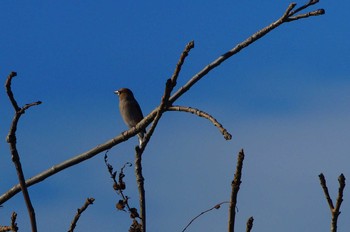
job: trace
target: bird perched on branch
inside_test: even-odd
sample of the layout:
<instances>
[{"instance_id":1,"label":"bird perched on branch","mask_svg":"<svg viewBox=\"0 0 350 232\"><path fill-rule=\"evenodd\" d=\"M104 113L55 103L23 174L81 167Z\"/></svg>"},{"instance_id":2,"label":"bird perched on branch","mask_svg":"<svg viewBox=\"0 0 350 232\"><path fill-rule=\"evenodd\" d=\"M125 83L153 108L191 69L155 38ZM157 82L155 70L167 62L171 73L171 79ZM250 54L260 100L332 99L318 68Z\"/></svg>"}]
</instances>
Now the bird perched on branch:
<instances>
[{"instance_id":1,"label":"bird perched on branch","mask_svg":"<svg viewBox=\"0 0 350 232\"><path fill-rule=\"evenodd\" d=\"M126 125L130 128L134 127L138 123L143 119L143 115L140 107L133 94L131 90L127 88L122 88L113 92L119 96L119 107L120 113ZM141 145L144 135L146 132L146 130L144 130L138 133L139 141L140 145Z\"/></svg>"}]
</instances>

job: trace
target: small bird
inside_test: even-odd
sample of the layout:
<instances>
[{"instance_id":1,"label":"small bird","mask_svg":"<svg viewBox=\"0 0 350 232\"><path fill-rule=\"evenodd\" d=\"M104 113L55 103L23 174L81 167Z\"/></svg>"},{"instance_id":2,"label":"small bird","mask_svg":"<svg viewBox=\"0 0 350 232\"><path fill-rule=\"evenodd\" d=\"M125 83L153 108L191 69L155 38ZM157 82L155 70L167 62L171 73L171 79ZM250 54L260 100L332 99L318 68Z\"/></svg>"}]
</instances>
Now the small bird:
<instances>
[{"instance_id":1,"label":"small bird","mask_svg":"<svg viewBox=\"0 0 350 232\"><path fill-rule=\"evenodd\" d=\"M122 88L113 92L119 96L119 107L120 113L126 125L130 128L134 127L138 123L143 119L143 115L140 107L131 90L127 88ZM147 131L145 129L138 134L140 146L142 142L144 135Z\"/></svg>"}]
</instances>

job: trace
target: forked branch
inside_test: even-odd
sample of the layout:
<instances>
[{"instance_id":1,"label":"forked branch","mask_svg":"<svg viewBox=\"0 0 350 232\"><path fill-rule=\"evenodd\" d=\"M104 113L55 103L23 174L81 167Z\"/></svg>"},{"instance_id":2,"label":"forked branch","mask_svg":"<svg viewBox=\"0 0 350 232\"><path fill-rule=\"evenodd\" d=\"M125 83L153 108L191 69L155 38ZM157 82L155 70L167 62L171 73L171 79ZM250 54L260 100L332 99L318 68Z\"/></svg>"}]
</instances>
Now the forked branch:
<instances>
[{"instance_id":1,"label":"forked branch","mask_svg":"<svg viewBox=\"0 0 350 232\"><path fill-rule=\"evenodd\" d=\"M331 232L336 232L337 230L337 224L338 218L341 212L340 211L341 204L343 200L343 193L345 186L345 178L343 174L340 175L338 179L339 185L338 194L335 207L334 206L333 202L330 196L324 175L321 173L319 176L321 186L323 190L330 209L332 217L331 222Z\"/></svg>"},{"instance_id":2,"label":"forked branch","mask_svg":"<svg viewBox=\"0 0 350 232\"><path fill-rule=\"evenodd\" d=\"M27 208L30 219L32 231L35 232L37 231L37 228L34 208L31 201L27 188L25 180L24 174L20 160L20 157L17 148L17 140L16 135L17 127L20 117L24 114L26 110L33 106L41 104L41 102L39 101L33 103L27 104L21 108L18 105L13 94L11 87L12 79L18 74L14 72L11 72L6 81L5 88L6 86L6 91L15 111L15 114L11 124L10 130L7 137L7 141L9 144L13 163L14 163L19 181L19 185L23 195Z\"/></svg>"},{"instance_id":3,"label":"forked branch","mask_svg":"<svg viewBox=\"0 0 350 232\"><path fill-rule=\"evenodd\" d=\"M196 74L184 85L177 90L169 99L166 105L170 106L195 84L211 71L220 65L220 64L261 38L284 23L293 21L313 16L323 15L326 12L322 9L301 15L295 15L301 11L299 10L291 11L295 8L296 4L290 4L283 16L266 27L260 30L227 52L220 56ZM30 186L42 181L47 178L65 169L91 158L102 152L107 150L125 141L139 133L142 130L152 123L159 112L159 107L157 107L148 115L134 127L124 132L110 140L87 151L52 167L27 180L25 185ZM20 191L20 184L14 186L0 197L0 204L2 204ZM309 1L309 3L305 4L302 10L318 2L319 1Z\"/></svg>"}]
</instances>

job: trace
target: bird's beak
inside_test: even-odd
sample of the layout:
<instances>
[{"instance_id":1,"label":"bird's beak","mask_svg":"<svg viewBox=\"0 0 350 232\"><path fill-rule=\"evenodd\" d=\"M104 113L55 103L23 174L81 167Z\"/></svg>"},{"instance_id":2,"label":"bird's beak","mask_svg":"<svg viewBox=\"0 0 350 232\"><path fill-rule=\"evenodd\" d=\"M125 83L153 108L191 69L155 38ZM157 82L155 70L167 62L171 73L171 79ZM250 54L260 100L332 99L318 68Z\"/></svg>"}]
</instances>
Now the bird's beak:
<instances>
[{"instance_id":1,"label":"bird's beak","mask_svg":"<svg viewBox=\"0 0 350 232\"><path fill-rule=\"evenodd\" d=\"M119 91L114 91L115 94L119 95Z\"/></svg>"}]
</instances>

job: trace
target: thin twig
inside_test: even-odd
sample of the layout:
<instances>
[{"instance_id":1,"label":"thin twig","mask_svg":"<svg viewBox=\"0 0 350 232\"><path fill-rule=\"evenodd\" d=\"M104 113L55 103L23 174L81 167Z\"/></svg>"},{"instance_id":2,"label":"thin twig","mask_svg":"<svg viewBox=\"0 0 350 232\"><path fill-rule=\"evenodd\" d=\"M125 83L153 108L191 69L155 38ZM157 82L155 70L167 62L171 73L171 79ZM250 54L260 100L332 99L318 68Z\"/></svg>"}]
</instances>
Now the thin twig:
<instances>
[{"instance_id":1,"label":"thin twig","mask_svg":"<svg viewBox=\"0 0 350 232\"><path fill-rule=\"evenodd\" d=\"M250 232L253 226L253 224L254 218L252 217L250 217L247 222L246 227L246 232Z\"/></svg>"},{"instance_id":2,"label":"thin twig","mask_svg":"<svg viewBox=\"0 0 350 232\"><path fill-rule=\"evenodd\" d=\"M0 232L5 232L9 231L16 232L18 231L17 223L16 222L17 215L14 211L11 216L11 226L0 226Z\"/></svg>"},{"instance_id":3,"label":"thin twig","mask_svg":"<svg viewBox=\"0 0 350 232\"><path fill-rule=\"evenodd\" d=\"M187 228L198 218L204 214L209 212L210 211L214 209L218 209L222 206L221 205L229 203L228 201L224 201L224 202L219 203L214 206L213 207L202 212L196 216L192 219L191 220L185 227L182 231L182 232L186 231Z\"/></svg>"},{"instance_id":4,"label":"thin twig","mask_svg":"<svg viewBox=\"0 0 350 232\"><path fill-rule=\"evenodd\" d=\"M176 85L177 79L180 72L185 59L188 55L189 51L194 47L194 42L192 41L187 44L179 59L172 77L167 80L163 96L162 97L161 102L157 110L156 115L153 121L152 125L150 129L146 134L140 146L135 148L136 153L135 158L135 169L136 179L138 186L140 206L140 212L142 220L142 231L146 232L146 204L144 184L144 178L142 172L142 155L161 117L163 113L168 105L170 95L173 89Z\"/></svg>"},{"instance_id":5,"label":"thin twig","mask_svg":"<svg viewBox=\"0 0 350 232\"><path fill-rule=\"evenodd\" d=\"M319 0L310 0L309 2L300 7L293 11L290 11L288 15L288 17L294 16L297 13L309 7L310 6L315 4L319 2Z\"/></svg>"},{"instance_id":6,"label":"thin twig","mask_svg":"<svg viewBox=\"0 0 350 232\"><path fill-rule=\"evenodd\" d=\"M333 202L330 196L324 175L321 173L319 176L321 186L323 190L327 201L331 211L333 211L334 207Z\"/></svg>"},{"instance_id":7,"label":"thin twig","mask_svg":"<svg viewBox=\"0 0 350 232\"><path fill-rule=\"evenodd\" d=\"M81 208L77 209L77 212L74 218L71 223L70 230L69 228L68 232L73 232L80 217L83 212L87 209L89 205L94 204L92 203L96 200L93 198L87 198L84 204Z\"/></svg>"},{"instance_id":8,"label":"thin twig","mask_svg":"<svg viewBox=\"0 0 350 232\"><path fill-rule=\"evenodd\" d=\"M325 14L325 10L323 9L319 9L317 10L303 14L298 15L293 17L289 17L286 21L287 22L289 22L297 20L304 18L307 18L313 16L317 16Z\"/></svg>"},{"instance_id":9,"label":"thin twig","mask_svg":"<svg viewBox=\"0 0 350 232\"><path fill-rule=\"evenodd\" d=\"M143 232L146 232L146 201L144 183L144 178L142 172L142 154L139 149L139 147L136 147L135 164L135 169L136 181L138 186L139 196L140 212L141 222L142 220L141 228Z\"/></svg>"},{"instance_id":10,"label":"thin twig","mask_svg":"<svg viewBox=\"0 0 350 232\"><path fill-rule=\"evenodd\" d=\"M125 207L126 206L130 214L131 214L131 208L128 202L129 198L126 196L125 196L124 192L123 192L126 187L125 183L123 179L125 175L124 174L124 168L128 166L129 167L133 166L132 165L131 163L127 162L121 169L119 175L119 179L117 182L116 177L116 172L115 172L113 167L108 161L108 155L107 157L108 150L105 154L104 159L105 164L112 180L113 180L113 187L116 192L122 197L122 200L118 203L117 207L119 210L123 210Z\"/></svg>"},{"instance_id":11,"label":"thin twig","mask_svg":"<svg viewBox=\"0 0 350 232\"><path fill-rule=\"evenodd\" d=\"M197 115L197 116L205 118L212 122L219 130L224 136L225 139L228 140L232 139L232 136L214 117L207 113L198 109L190 107L178 106L172 106L167 108L167 111L175 111L186 112Z\"/></svg>"},{"instance_id":12,"label":"thin twig","mask_svg":"<svg viewBox=\"0 0 350 232\"><path fill-rule=\"evenodd\" d=\"M339 185L338 194L336 204L336 205L334 208L333 202L329 194L328 188L327 187L325 178L323 174L321 173L319 176L321 186L322 186L326 199L330 208L331 214L332 214L331 225L331 232L336 232L337 230L337 224L338 218L341 212L340 213L340 208L343 201L343 193L345 186L345 178L343 174L340 175L338 179Z\"/></svg>"},{"instance_id":13,"label":"thin twig","mask_svg":"<svg viewBox=\"0 0 350 232\"><path fill-rule=\"evenodd\" d=\"M152 123L157 114L159 109L157 107L134 127L113 138L108 141L81 154L77 155L42 172L34 176L26 181L27 187L36 184L57 173L65 169L91 158L102 152L107 150L127 140L146 128L148 125ZM208 73L229 58L264 36L274 29L287 22L286 18L281 18L276 21L252 35L229 51L221 56L205 67L194 76L183 86L169 98L169 105L173 104L178 99L196 83ZM20 186L19 183L0 196L0 205L15 195L20 191Z\"/></svg>"},{"instance_id":14,"label":"thin twig","mask_svg":"<svg viewBox=\"0 0 350 232\"><path fill-rule=\"evenodd\" d=\"M286 22L288 22L288 18L290 15L291 10L297 5L293 3L288 6L288 7L283 15L277 20L266 27L260 30L242 42L237 45L233 48L219 57L201 70L201 71L196 74L184 85L176 92L169 99L170 103L173 103L193 86L197 82L207 74L218 66L232 56L236 54L246 47L253 43L267 34L274 29ZM324 10L317 13L319 14L308 15L311 16L316 16L324 14Z\"/></svg>"},{"instance_id":15,"label":"thin twig","mask_svg":"<svg viewBox=\"0 0 350 232\"><path fill-rule=\"evenodd\" d=\"M16 135L17 127L20 117L24 114L26 110L33 106L41 104L40 101L28 104L21 108L18 105L15 99L11 88L12 78L16 76L16 72L11 72L6 81L5 87L9 98L12 104L15 111L15 115L12 121L9 133L7 137L7 141L9 144L13 162L15 166L20 185L27 208L30 219L32 231L35 232L37 231L37 228L35 215L35 211L30 198L27 188L25 180L24 174L20 160L20 157L16 146L17 140Z\"/></svg>"},{"instance_id":16,"label":"thin twig","mask_svg":"<svg viewBox=\"0 0 350 232\"><path fill-rule=\"evenodd\" d=\"M177 83L177 79L180 72L183 64L184 64L185 59L190 51L190 50L194 48L194 41L190 41L186 46L180 57L180 58L177 64L174 72L172 78L171 76L172 88L174 88L175 87Z\"/></svg>"},{"instance_id":17,"label":"thin twig","mask_svg":"<svg viewBox=\"0 0 350 232\"><path fill-rule=\"evenodd\" d=\"M11 216L11 227L13 232L17 232L18 230L18 229L16 221L17 217L17 213L15 212L13 212Z\"/></svg>"},{"instance_id":18,"label":"thin twig","mask_svg":"<svg viewBox=\"0 0 350 232\"><path fill-rule=\"evenodd\" d=\"M17 103L14 97L11 87L12 78L18 75L17 74L16 72L11 72L7 78L6 81L5 85L6 91L11 103L12 103L13 107L14 108L16 112L20 110L20 108Z\"/></svg>"},{"instance_id":19,"label":"thin twig","mask_svg":"<svg viewBox=\"0 0 350 232\"><path fill-rule=\"evenodd\" d=\"M229 211L228 231L230 232L234 232L235 218L236 212L237 198L238 192L240 188L242 172L244 156L244 152L242 148L238 155L237 162L236 170L234 176L234 178L231 184L232 189L231 191L231 195Z\"/></svg>"}]
</instances>

